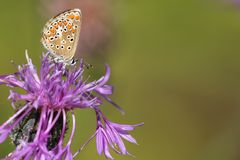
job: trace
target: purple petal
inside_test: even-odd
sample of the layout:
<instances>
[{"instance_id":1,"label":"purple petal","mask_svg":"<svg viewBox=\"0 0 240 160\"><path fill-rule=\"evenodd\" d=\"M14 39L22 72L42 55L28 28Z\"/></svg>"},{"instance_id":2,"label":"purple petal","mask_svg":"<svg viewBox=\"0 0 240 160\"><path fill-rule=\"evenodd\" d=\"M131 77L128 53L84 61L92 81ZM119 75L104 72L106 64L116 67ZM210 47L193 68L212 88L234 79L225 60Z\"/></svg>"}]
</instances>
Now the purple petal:
<instances>
[{"instance_id":1,"label":"purple petal","mask_svg":"<svg viewBox=\"0 0 240 160\"><path fill-rule=\"evenodd\" d=\"M108 143L106 139L103 139L104 153L106 157L112 160L114 160L114 159L111 155L109 151Z\"/></svg>"},{"instance_id":2,"label":"purple petal","mask_svg":"<svg viewBox=\"0 0 240 160\"><path fill-rule=\"evenodd\" d=\"M7 138L10 132L11 131L5 131L2 133L0 133L0 143L3 143Z\"/></svg>"},{"instance_id":3,"label":"purple petal","mask_svg":"<svg viewBox=\"0 0 240 160\"><path fill-rule=\"evenodd\" d=\"M68 147L66 156L65 157L66 160L73 160L73 156L70 150L70 147Z\"/></svg>"},{"instance_id":4,"label":"purple petal","mask_svg":"<svg viewBox=\"0 0 240 160\"><path fill-rule=\"evenodd\" d=\"M21 101L19 100L29 101L33 101L35 97L31 94L27 94L23 95L25 94L20 94L10 90L10 94L8 98L9 99L11 99L15 101Z\"/></svg>"},{"instance_id":5,"label":"purple petal","mask_svg":"<svg viewBox=\"0 0 240 160\"><path fill-rule=\"evenodd\" d=\"M4 75L0 76L0 85L3 84L5 84L9 86L10 87L19 87L24 88L24 86L23 82L18 80L16 76L18 74L16 73L17 74L8 75Z\"/></svg>"},{"instance_id":6,"label":"purple petal","mask_svg":"<svg viewBox=\"0 0 240 160\"><path fill-rule=\"evenodd\" d=\"M116 108L124 115L125 113L125 111L118 105L114 102L108 97L104 95L101 95L102 97L110 103Z\"/></svg>"},{"instance_id":7,"label":"purple petal","mask_svg":"<svg viewBox=\"0 0 240 160\"><path fill-rule=\"evenodd\" d=\"M103 136L101 130L99 130L97 131L96 140L96 145L99 156L100 155L102 154L104 146L103 145Z\"/></svg>"},{"instance_id":8,"label":"purple petal","mask_svg":"<svg viewBox=\"0 0 240 160\"><path fill-rule=\"evenodd\" d=\"M113 92L113 86L108 85L104 85L101 87L99 87L94 90L96 91L100 94L107 95L111 95Z\"/></svg>"},{"instance_id":9,"label":"purple petal","mask_svg":"<svg viewBox=\"0 0 240 160\"><path fill-rule=\"evenodd\" d=\"M101 77L99 80L95 81L92 82L85 85L82 89L83 91L88 92L93 90L97 88L97 87L101 87L109 80L110 74L110 68L107 64L106 67L106 72L105 76Z\"/></svg>"},{"instance_id":10,"label":"purple petal","mask_svg":"<svg viewBox=\"0 0 240 160\"><path fill-rule=\"evenodd\" d=\"M108 133L112 134L114 137L114 141L113 142L117 144L122 153L125 155L127 154L127 151L125 146L117 131L113 128L111 128L107 126L107 130L110 131Z\"/></svg>"},{"instance_id":11,"label":"purple petal","mask_svg":"<svg viewBox=\"0 0 240 160\"><path fill-rule=\"evenodd\" d=\"M99 84L99 86L102 86L107 83L110 77L110 69L109 65L106 64L105 66L106 72L104 77Z\"/></svg>"},{"instance_id":12,"label":"purple petal","mask_svg":"<svg viewBox=\"0 0 240 160\"><path fill-rule=\"evenodd\" d=\"M115 143L116 139L115 141L115 137L113 133L109 127L107 125L106 127L106 133L108 134L106 134L109 138L108 137L109 141L110 141L114 143ZM113 145L113 147L114 147L114 146Z\"/></svg>"},{"instance_id":13,"label":"purple petal","mask_svg":"<svg viewBox=\"0 0 240 160\"><path fill-rule=\"evenodd\" d=\"M130 131L135 129L136 127L144 125L144 123L137 124L135 125L131 125L121 124L115 123L108 121L109 124L118 130Z\"/></svg>"},{"instance_id":14,"label":"purple petal","mask_svg":"<svg viewBox=\"0 0 240 160\"><path fill-rule=\"evenodd\" d=\"M24 106L11 117L0 126L0 130L4 128L5 127L10 123L17 117L23 113L29 106L29 104L27 104Z\"/></svg>"},{"instance_id":15,"label":"purple petal","mask_svg":"<svg viewBox=\"0 0 240 160\"><path fill-rule=\"evenodd\" d=\"M133 143L137 144L137 141L129 134L120 134L121 137L130 142Z\"/></svg>"}]
</instances>

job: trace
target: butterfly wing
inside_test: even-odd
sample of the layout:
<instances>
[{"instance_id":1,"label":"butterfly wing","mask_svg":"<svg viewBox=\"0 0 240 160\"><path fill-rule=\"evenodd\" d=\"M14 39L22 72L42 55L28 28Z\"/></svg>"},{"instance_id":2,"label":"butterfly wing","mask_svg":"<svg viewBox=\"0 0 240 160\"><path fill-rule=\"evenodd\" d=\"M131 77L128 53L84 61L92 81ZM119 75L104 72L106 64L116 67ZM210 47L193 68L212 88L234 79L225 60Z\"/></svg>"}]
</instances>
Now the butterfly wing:
<instances>
[{"instance_id":1,"label":"butterfly wing","mask_svg":"<svg viewBox=\"0 0 240 160\"><path fill-rule=\"evenodd\" d=\"M41 41L43 45L46 49L52 53L52 55L58 58L62 58L67 61L72 59L76 51L79 38L80 34L81 24L82 20L81 11L78 9L74 9L63 12L49 20L44 27L43 31L42 32L42 37Z\"/></svg>"}]
</instances>

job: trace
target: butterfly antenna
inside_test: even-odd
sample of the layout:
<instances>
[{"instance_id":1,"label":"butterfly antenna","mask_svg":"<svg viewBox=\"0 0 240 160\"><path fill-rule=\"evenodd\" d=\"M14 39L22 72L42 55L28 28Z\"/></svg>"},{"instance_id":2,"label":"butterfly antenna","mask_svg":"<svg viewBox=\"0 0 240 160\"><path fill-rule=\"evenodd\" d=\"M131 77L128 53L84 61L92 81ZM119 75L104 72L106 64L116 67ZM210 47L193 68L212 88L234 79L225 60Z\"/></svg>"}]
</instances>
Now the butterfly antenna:
<instances>
[{"instance_id":1,"label":"butterfly antenna","mask_svg":"<svg viewBox=\"0 0 240 160\"><path fill-rule=\"evenodd\" d=\"M84 62L84 66L88 69L90 69L91 68L92 70L93 66L94 65Z\"/></svg>"}]
</instances>

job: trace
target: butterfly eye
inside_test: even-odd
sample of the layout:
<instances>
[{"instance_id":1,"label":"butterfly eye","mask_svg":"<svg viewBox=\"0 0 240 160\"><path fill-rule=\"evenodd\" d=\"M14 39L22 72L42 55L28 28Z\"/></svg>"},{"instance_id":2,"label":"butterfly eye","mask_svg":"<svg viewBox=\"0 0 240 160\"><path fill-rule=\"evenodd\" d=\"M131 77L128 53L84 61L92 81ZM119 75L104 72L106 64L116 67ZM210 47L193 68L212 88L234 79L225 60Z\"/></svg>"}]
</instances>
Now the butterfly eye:
<instances>
[{"instance_id":1,"label":"butterfly eye","mask_svg":"<svg viewBox=\"0 0 240 160\"><path fill-rule=\"evenodd\" d=\"M71 61L71 65L75 65L77 61L78 60L72 59Z\"/></svg>"}]
</instances>

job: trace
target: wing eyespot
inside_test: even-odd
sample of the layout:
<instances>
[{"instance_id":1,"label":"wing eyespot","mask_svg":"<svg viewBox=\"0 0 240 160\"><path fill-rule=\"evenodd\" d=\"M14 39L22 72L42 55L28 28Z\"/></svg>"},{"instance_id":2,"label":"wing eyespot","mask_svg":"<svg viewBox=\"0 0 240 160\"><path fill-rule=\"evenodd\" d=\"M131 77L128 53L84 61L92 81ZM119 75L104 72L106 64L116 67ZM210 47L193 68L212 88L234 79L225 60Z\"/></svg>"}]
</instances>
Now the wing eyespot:
<instances>
[{"instance_id":1,"label":"wing eyespot","mask_svg":"<svg viewBox=\"0 0 240 160\"><path fill-rule=\"evenodd\" d=\"M77 29L79 27L76 25L74 25L74 29Z\"/></svg>"},{"instance_id":2,"label":"wing eyespot","mask_svg":"<svg viewBox=\"0 0 240 160\"><path fill-rule=\"evenodd\" d=\"M49 38L51 42L52 41L54 40L54 37L51 37Z\"/></svg>"}]
</instances>

